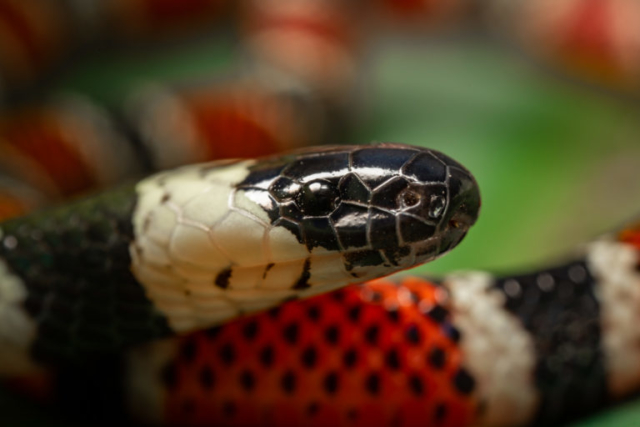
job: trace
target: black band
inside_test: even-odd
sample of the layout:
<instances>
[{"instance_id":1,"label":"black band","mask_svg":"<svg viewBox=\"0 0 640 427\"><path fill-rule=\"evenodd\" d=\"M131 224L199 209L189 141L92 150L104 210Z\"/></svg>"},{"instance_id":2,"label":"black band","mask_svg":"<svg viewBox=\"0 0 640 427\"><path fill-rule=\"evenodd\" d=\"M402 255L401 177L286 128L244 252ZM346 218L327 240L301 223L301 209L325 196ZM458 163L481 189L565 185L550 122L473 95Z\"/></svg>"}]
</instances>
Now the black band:
<instances>
[{"instance_id":1,"label":"black band","mask_svg":"<svg viewBox=\"0 0 640 427\"><path fill-rule=\"evenodd\" d=\"M601 346L600 306L594 292L595 282L584 261L575 261L562 266L531 274L498 279L495 286L506 295L505 308L518 317L533 337L537 360L535 372L536 385L542 397L536 421L544 425L563 422L599 408L606 399L606 386L604 358Z\"/></svg>"},{"instance_id":2,"label":"black band","mask_svg":"<svg viewBox=\"0 0 640 427\"><path fill-rule=\"evenodd\" d=\"M34 356L39 360L57 362L83 358L88 354L115 351L129 345L169 334L170 330L164 317L158 313L131 272L131 261L129 246L134 237L131 217L137 196L132 186L98 196L74 204L2 223L3 236L0 246L0 257L4 259L12 271L24 281L28 294L24 306L39 326L33 348Z\"/></svg>"}]
</instances>

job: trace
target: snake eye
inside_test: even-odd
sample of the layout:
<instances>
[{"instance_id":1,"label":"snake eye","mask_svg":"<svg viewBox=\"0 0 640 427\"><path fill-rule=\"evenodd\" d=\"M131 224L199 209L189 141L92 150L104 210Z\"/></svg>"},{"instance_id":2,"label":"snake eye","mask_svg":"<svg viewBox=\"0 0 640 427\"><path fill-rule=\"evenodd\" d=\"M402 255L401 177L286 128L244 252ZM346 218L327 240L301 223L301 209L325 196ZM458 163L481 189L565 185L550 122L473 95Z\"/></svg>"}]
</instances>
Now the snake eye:
<instances>
[{"instance_id":1,"label":"snake eye","mask_svg":"<svg viewBox=\"0 0 640 427\"><path fill-rule=\"evenodd\" d=\"M329 182L322 180L318 180L304 184L299 193L296 201L301 210L305 215L314 216L320 216L329 214L335 209L338 193L337 189Z\"/></svg>"},{"instance_id":2,"label":"snake eye","mask_svg":"<svg viewBox=\"0 0 640 427\"><path fill-rule=\"evenodd\" d=\"M415 206L419 203L421 198L419 193L416 192L408 189L401 194L401 201L402 207L408 208L411 207Z\"/></svg>"}]
</instances>

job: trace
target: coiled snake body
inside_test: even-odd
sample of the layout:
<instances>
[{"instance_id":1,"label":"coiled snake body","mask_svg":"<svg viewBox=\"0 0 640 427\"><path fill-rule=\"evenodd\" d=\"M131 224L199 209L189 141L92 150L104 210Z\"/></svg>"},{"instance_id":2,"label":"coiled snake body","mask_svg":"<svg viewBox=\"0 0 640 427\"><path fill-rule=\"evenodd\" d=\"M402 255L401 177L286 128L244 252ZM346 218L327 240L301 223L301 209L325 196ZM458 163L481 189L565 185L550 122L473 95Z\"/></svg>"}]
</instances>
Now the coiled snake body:
<instances>
[{"instance_id":1,"label":"coiled snake body","mask_svg":"<svg viewBox=\"0 0 640 427\"><path fill-rule=\"evenodd\" d=\"M305 300L289 301L396 271L435 258L455 246L474 222L480 205L476 182L462 166L438 152L395 144L383 145L324 148L266 160L191 166L154 176L138 184L51 211L2 223L2 365L4 374L40 374L40 363L64 367L56 374L49 374L49 388L66 390L61 396L77 411L81 407L93 414L120 414L116 406L146 422L177 425L508 425L565 420L633 391L640 381L636 332L630 327L640 302L640 276L637 270L640 231L632 228L589 244L565 264L526 275L497 278L481 272L451 275L438 282L412 277L375 281ZM150 339L207 327L211 329L145 345L128 352L122 365L113 353ZM288 300L283 306L221 326L212 326L241 315L274 306ZM105 374L119 386L103 388Z\"/></svg>"},{"instance_id":2,"label":"coiled snake body","mask_svg":"<svg viewBox=\"0 0 640 427\"><path fill-rule=\"evenodd\" d=\"M120 350L151 339L210 326L299 297L305 297L391 273L436 258L456 246L476 219L480 205L478 188L472 176L457 162L435 151L396 144L329 147L255 161L226 162L191 166L153 176L135 185L116 190L54 210L2 222L1 277L2 288L2 371L9 374L25 373L38 369L30 362L69 363Z\"/></svg>"},{"instance_id":3,"label":"coiled snake body","mask_svg":"<svg viewBox=\"0 0 640 427\"><path fill-rule=\"evenodd\" d=\"M22 388L44 383L58 403L101 420L127 412L148 423L180 425L493 426L562 422L639 389L640 359L634 327L640 303L640 277L637 269L640 233L635 226L590 243L563 264L528 274L497 278L482 272L455 274L436 281L413 277L374 281L299 301L289 301L396 271L441 255L458 243L477 216L479 198L474 181L460 165L439 153L398 145L373 148L344 147L296 154L289 158L187 167L70 206L0 223L0 374L16 375L11 384ZM274 68L296 73L265 91L264 82L225 83L226 96L201 97L199 93L162 91L146 97L133 133L143 141L157 168L195 160L203 152L247 154L248 145L227 143L241 133L254 149L265 150L327 140L334 130L331 121L336 105L324 106L296 81L308 79L330 100L353 83L353 23L360 18L360 7L343 6L341 2L308 2L319 17L319 26L298 2L271 2L273 10L256 8L249 43ZM130 150L99 109L74 103L26 117L3 129L0 162L10 177L0 176L0 214L39 204L40 191L58 196L117 181L131 171ZM524 39L553 39L551 57L586 39L588 48L596 31L575 29L577 37L547 37L573 27L546 10L547 3L514 2L507 7L524 12L507 19ZM3 12L32 18L4 31L14 30L28 51L33 40L50 41L38 31L39 12L20 2L5 2ZM637 55L613 54L620 63L609 78L618 86L637 89ZM621 39L617 24L610 27L616 43L568 62L587 63L616 51ZM291 51L282 48L282 40L291 40L291 29L308 30ZM597 2L579 2L578 12L611 7ZM218 326L223 321L278 305L274 309ZM218 152L205 144L208 138L229 144ZM93 14L78 2L67 2L70 10ZM630 1L615 15L633 16ZM42 134L22 133L21 121ZM19 73L2 73L12 87ZM182 336L134 346L178 332ZM37 54L29 69L44 69ZM486 2L497 11L503 2ZM23 165L39 166L24 174ZM448 1L434 8L451 9ZM319 46L317 57L308 46ZM605 19L596 27L604 33Z\"/></svg>"},{"instance_id":4,"label":"coiled snake body","mask_svg":"<svg viewBox=\"0 0 640 427\"><path fill-rule=\"evenodd\" d=\"M633 227L590 243L564 264L523 275L497 278L482 272L457 273L437 282L417 277L378 280L303 301L286 304L279 309L216 328L136 350L127 361L129 405L146 421L198 425L480 425L501 426L537 423L544 425L560 423L598 408L637 389L640 381L638 333L633 327L640 301L638 263L640 231Z\"/></svg>"}]
</instances>

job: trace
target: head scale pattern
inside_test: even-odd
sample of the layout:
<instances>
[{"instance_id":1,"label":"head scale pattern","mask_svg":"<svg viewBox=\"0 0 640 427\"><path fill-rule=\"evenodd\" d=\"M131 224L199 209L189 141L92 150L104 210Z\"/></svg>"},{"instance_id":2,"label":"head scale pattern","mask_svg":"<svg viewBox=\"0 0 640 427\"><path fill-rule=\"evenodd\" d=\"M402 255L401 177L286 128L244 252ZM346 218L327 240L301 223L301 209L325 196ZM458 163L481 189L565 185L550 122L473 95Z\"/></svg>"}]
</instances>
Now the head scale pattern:
<instances>
[{"instance_id":1,"label":"head scale pattern","mask_svg":"<svg viewBox=\"0 0 640 427\"><path fill-rule=\"evenodd\" d=\"M479 191L476 182L469 172L458 163L437 151L399 144L383 144L374 146L341 146L307 152L303 151L271 161L263 161L251 167L248 176L236 186L236 191L241 191L267 213L273 226L286 228L311 252L317 249L342 252L346 269L356 277L358 267L383 266L396 270L435 258L457 245L477 218L480 205Z\"/></svg>"}]
</instances>

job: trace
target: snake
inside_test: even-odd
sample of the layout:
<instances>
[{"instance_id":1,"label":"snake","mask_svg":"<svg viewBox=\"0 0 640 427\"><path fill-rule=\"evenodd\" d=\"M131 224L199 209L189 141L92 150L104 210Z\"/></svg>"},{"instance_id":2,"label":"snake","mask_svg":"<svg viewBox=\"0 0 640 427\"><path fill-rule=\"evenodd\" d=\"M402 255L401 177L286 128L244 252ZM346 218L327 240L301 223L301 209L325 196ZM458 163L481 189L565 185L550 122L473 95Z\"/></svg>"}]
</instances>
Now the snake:
<instances>
[{"instance_id":1,"label":"snake","mask_svg":"<svg viewBox=\"0 0 640 427\"><path fill-rule=\"evenodd\" d=\"M93 420L120 422L123 414L146 425L370 425L499 426L562 423L628 395L640 386L638 335L632 326L640 303L640 225L632 225L586 244L564 262L525 274L498 276L485 272L458 272L436 280L418 276L379 277L437 258L456 246L477 218L481 201L474 177L460 164L436 151L399 144L382 145L321 147L274 157L193 165L161 173L129 186L1 223L2 369L16 388L33 389L32 377L44 376L50 399Z\"/></svg>"},{"instance_id":2,"label":"snake","mask_svg":"<svg viewBox=\"0 0 640 427\"><path fill-rule=\"evenodd\" d=\"M499 426L563 423L631 394L640 385L638 335L632 328L638 309L638 257L640 228L634 224L587 244L563 262L525 274L497 276L487 272L456 273L439 279L409 276L370 280L443 255L457 244L478 215L479 198L474 181L460 165L437 152L398 146L326 148L289 157L185 167L73 204L0 223L0 373L28 376L10 380L19 389L44 380L56 403L97 420L120 422L123 414L148 425L368 425ZM177 134L172 122L163 123L166 111L185 113L179 107L190 102L170 93L155 94L148 103L161 127L161 144ZM68 192L116 179L94 162L88 168L76 158L76 179L65 182ZM523 12L515 20L529 43L547 37L546 27ZM637 66L626 64L604 76L616 85L637 88ZM42 128L78 119L80 108L58 109ZM188 147L162 153L157 163L192 160ZM0 180L3 193L31 194L30 184ZM92 107L84 131L102 128L104 116ZM511 7L545 19L544 6L515 4ZM109 127L98 139L126 151ZM274 106L273 99L251 86L247 90L264 104ZM47 68L43 52L36 52L32 74ZM97 156L126 170L127 162L100 151ZM18 37L29 49L30 18ZM425 162L426 182L412 165L419 158ZM370 164L352 164L359 154L371 153ZM573 66L593 61L589 51L586 58L568 58ZM22 12L29 7L6 1L5 8ZM8 87L20 83L13 73L7 73ZM339 46L337 64L349 68ZM557 43L550 55L557 55L567 43ZM565 28L550 15L554 32ZM297 132L279 124L279 134ZM55 169L41 153L36 160ZM8 204L10 214L26 209ZM83 157L67 149L62 157ZM15 146L30 146L27 137ZM76 14L82 8L67 2ZM100 169L94 183L91 169ZM268 36L255 41L267 46ZM378 197L377 188L390 190Z\"/></svg>"},{"instance_id":3,"label":"snake","mask_svg":"<svg viewBox=\"0 0 640 427\"><path fill-rule=\"evenodd\" d=\"M628 395L640 386L639 333L632 327L640 304L640 224L592 240L564 262L524 274L496 276L486 272L456 272L437 280L410 275L373 279L439 257L457 245L477 218L480 206L479 187L465 167L439 152L400 144L323 147L258 160L226 161L184 167L152 176L135 184L50 210L2 222L2 300L2 367L18 387L45 365L60 370L47 378L47 386L77 413L85 412L102 421L125 414L146 425L367 425L500 426L562 423Z\"/></svg>"},{"instance_id":4,"label":"snake","mask_svg":"<svg viewBox=\"0 0 640 427\"><path fill-rule=\"evenodd\" d=\"M127 408L146 424L191 425L242 425L285 426L289 425L468 426L557 425L577 418L631 394L640 387L640 352L637 345L640 335L634 326L640 303L640 225L632 225L592 241L563 262L524 274L497 276L481 271L453 273L438 280L409 275L375 280L311 298L293 302L236 322L141 347L128 355L125 365Z\"/></svg>"},{"instance_id":5,"label":"snake","mask_svg":"<svg viewBox=\"0 0 640 427\"><path fill-rule=\"evenodd\" d=\"M155 175L140 182L54 209L0 223L2 283L2 339L1 364L3 371L15 373L30 366L17 366L31 357L50 364L77 361L96 353L115 352L148 340L208 327L294 299L307 297L353 283L387 275L439 257L458 245L476 219L480 206L479 189L472 175L460 164L439 152L398 144L382 144L371 146L343 146L318 148L277 157L193 165Z\"/></svg>"}]
</instances>

